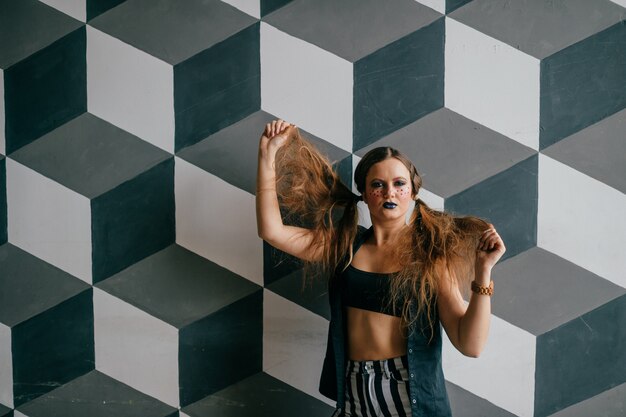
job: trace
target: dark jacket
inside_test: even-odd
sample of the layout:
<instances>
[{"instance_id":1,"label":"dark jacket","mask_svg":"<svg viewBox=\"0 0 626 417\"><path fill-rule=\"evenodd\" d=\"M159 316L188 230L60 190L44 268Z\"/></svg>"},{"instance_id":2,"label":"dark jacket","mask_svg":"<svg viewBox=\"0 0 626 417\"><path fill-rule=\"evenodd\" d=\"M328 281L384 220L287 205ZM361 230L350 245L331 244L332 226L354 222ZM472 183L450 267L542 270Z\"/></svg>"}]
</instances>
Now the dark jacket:
<instances>
[{"instance_id":1,"label":"dark jacket","mask_svg":"<svg viewBox=\"0 0 626 417\"><path fill-rule=\"evenodd\" d=\"M435 322L433 339L429 344L430 332L427 317L423 314L409 330L409 336L407 340L407 354L409 366L412 417L441 417L452 416L447 395L441 360L441 328L435 304L434 313ZM336 402L337 409L345 409L345 371L347 364L347 350L345 346L346 326L338 283L338 279L331 279L329 286L329 294L331 317L329 328L326 355L324 361L319 387L320 393ZM355 253L363 242L372 234L373 228L366 229L360 225L353 248Z\"/></svg>"}]
</instances>

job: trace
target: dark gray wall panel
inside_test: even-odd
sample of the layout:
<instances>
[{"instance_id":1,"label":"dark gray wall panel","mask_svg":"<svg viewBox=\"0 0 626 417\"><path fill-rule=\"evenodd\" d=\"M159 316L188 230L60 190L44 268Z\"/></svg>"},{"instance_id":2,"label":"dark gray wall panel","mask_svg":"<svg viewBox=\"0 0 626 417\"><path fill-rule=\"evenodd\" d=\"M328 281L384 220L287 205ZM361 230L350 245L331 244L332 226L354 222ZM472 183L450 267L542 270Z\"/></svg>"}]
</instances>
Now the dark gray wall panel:
<instances>
[{"instance_id":1,"label":"dark gray wall panel","mask_svg":"<svg viewBox=\"0 0 626 417\"><path fill-rule=\"evenodd\" d=\"M294 272L302 267L302 262L290 255L280 251L264 241L263 243L264 269L264 284L266 286Z\"/></svg>"},{"instance_id":2,"label":"dark gray wall panel","mask_svg":"<svg viewBox=\"0 0 626 417\"><path fill-rule=\"evenodd\" d=\"M626 194L626 110L622 110L566 138L543 150L542 153L561 162ZM626 85L624 89L626 95Z\"/></svg>"},{"instance_id":3,"label":"dark gray wall panel","mask_svg":"<svg viewBox=\"0 0 626 417\"><path fill-rule=\"evenodd\" d=\"M506 245L507 249L501 261L513 256L535 245L537 241L538 178L538 156L534 155L504 171L472 187L445 200L445 210L457 214L470 214L485 218L495 226Z\"/></svg>"},{"instance_id":4,"label":"dark gray wall panel","mask_svg":"<svg viewBox=\"0 0 626 417\"><path fill-rule=\"evenodd\" d=\"M134 263L174 242L175 238L174 164L174 159L170 158L131 180L124 183L111 191L91 200L92 229L93 277L94 283L106 278Z\"/></svg>"},{"instance_id":5,"label":"dark gray wall panel","mask_svg":"<svg viewBox=\"0 0 626 417\"><path fill-rule=\"evenodd\" d=\"M57 40L83 26L82 23L37 0L22 0L18 1L2 0L0 4L0 68L7 69L37 52L46 48Z\"/></svg>"},{"instance_id":6,"label":"dark gray wall panel","mask_svg":"<svg viewBox=\"0 0 626 417\"><path fill-rule=\"evenodd\" d=\"M179 349L180 373L180 405L188 405L245 378L261 371L262 363L263 315L263 289L259 290L205 318L194 323L180 330Z\"/></svg>"},{"instance_id":7,"label":"dark gray wall panel","mask_svg":"<svg viewBox=\"0 0 626 417\"><path fill-rule=\"evenodd\" d=\"M565 49L541 61L540 142L540 149L546 148L567 136L600 120L626 107L626 26L623 21L603 31Z\"/></svg>"},{"instance_id":8,"label":"dark gray wall panel","mask_svg":"<svg viewBox=\"0 0 626 417\"><path fill-rule=\"evenodd\" d=\"M330 416L334 409L299 391L287 384L265 373L258 373L196 403L180 410L194 417L274 417L296 413L300 417L307 417Z\"/></svg>"},{"instance_id":9,"label":"dark gray wall panel","mask_svg":"<svg viewBox=\"0 0 626 417\"><path fill-rule=\"evenodd\" d=\"M256 170L258 155L257 143L266 124L271 122L275 116L260 110L215 133L193 145L188 146L176 153L177 156L221 178L225 181L252 194L256 193ZM331 163L335 162L339 174L346 185L351 184L352 169L351 154L313 135L300 128L301 133L323 152Z\"/></svg>"},{"instance_id":10,"label":"dark gray wall panel","mask_svg":"<svg viewBox=\"0 0 626 417\"><path fill-rule=\"evenodd\" d=\"M8 327L12 327L31 319L36 319L37 316L67 300L78 295L91 287L86 283L50 264L9 243L0 246L0 287L2 291L0 295L0 321Z\"/></svg>"},{"instance_id":11,"label":"dark gray wall panel","mask_svg":"<svg viewBox=\"0 0 626 417\"><path fill-rule=\"evenodd\" d=\"M626 293L625 289L602 278L579 266L538 247L534 247L497 265L492 274L497 277L498 295L492 299L492 312L500 318L525 330L536 336L546 333Z\"/></svg>"},{"instance_id":12,"label":"dark gray wall panel","mask_svg":"<svg viewBox=\"0 0 626 417\"><path fill-rule=\"evenodd\" d=\"M280 8L294 0L260 0L261 17L265 16Z\"/></svg>"},{"instance_id":13,"label":"dark gray wall panel","mask_svg":"<svg viewBox=\"0 0 626 417\"><path fill-rule=\"evenodd\" d=\"M314 276L309 275L305 280L302 269L297 269L281 278L277 279L265 287L269 289L275 293L303 307L312 312L330 320L330 308L328 300L328 290L326 277Z\"/></svg>"},{"instance_id":14,"label":"dark gray wall panel","mask_svg":"<svg viewBox=\"0 0 626 417\"><path fill-rule=\"evenodd\" d=\"M172 65L176 65L204 51L212 46L229 38L238 32L255 23L256 19L219 0L188 0L184 1L172 0L128 0L89 22L90 25Z\"/></svg>"},{"instance_id":15,"label":"dark gray wall panel","mask_svg":"<svg viewBox=\"0 0 626 417\"><path fill-rule=\"evenodd\" d=\"M94 335L93 300L92 296L93 290L89 288L81 293L14 327L12 338L14 403L18 406L46 393L67 382L95 368Z\"/></svg>"},{"instance_id":16,"label":"dark gray wall panel","mask_svg":"<svg viewBox=\"0 0 626 417\"><path fill-rule=\"evenodd\" d=\"M354 153L362 157L367 151L380 146L391 146L401 151L411 159L422 179L422 187L444 199L460 192L504 170L536 153L523 145L483 126L446 108L441 108L394 132Z\"/></svg>"},{"instance_id":17,"label":"dark gray wall panel","mask_svg":"<svg viewBox=\"0 0 626 417\"><path fill-rule=\"evenodd\" d=\"M575 404L550 416L553 417L587 417L591 416L604 417L622 417L626 415L626 383L610 389L579 403Z\"/></svg>"},{"instance_id":18,"label":"dark gray wall panel","mask_svg":"<svg viewBox=\"0 0 626 417\"><path fill-rule=\"evenodd\" d=\"M445 7L446 13L450 13L468 3L473 0L446 0L446 5Z\"/></svg>"},{"instance_id":19,"label":"dark gray wall panel","mask_svg":"<svg viewBox=\"0 0 626 417\"><path fill-rule=\"evenodd\" d=\"M557 1L547 0L521 0L517 1L473 0L467 5L450 14L451 17L538 59L544 59L623 20L624 16L623 8L609 0L561 0Z\"/></svg>"},{"instance_id":20,"label":"dark gray wall panel","mask_svg":"<svg viewBox=\"0 0 626 417\"><path fill-rule=\"evenodd\" d=\"M393 43L354 63L353 112L353 149L359 149L443 106L444 98L444 19L441 18L427 26Z\"/></svg>"},{"instance_id":21,"label":"dark gray wall panel","mask_svg":"<svg viewBox=\"0 0 626 417\"><path fill-rule=\"evenodd\" d=\"M179 417L178 410L136 390L96 370L94 370L71 381L55 390L50 395L42 396L18 408L19 412L30 417L49 417L53 416L74 417L107 417L111 416L120 417ZM68 408L68 403L74 405Z\"/></svg>"},{"instance_id":22,"label":"dark gray wall panel","mask_svg":"<svg viewBox=\"0 0 626 417\"><path fill-rule=\"evenodd\" d=\"M537 338L535 401L535 416L545 416L611 388L626 382L626 327L615 323L626 323L626 294L552 331Z\"/></svg>"},{"instance_id":23,"label":"dark gray wall panel","mask_svg":"<svg viewBox=\"0 0 626 417\"><path fill-rule=\"evenodd\" d=\"M257 291L259 286L208 260L174 243L159 252L145 258L120 272L95 285L112 295L149 313L169 324L180 329L208 316Z\"/></svg>"},{"instance_id":24,"label":"dark gray wall panel","mask_svg":"<svg viewBox=\"0 0 626 417\"><path fill-rule=\"evenodd\" d=\"M261 100L260 85L260 55L259 34L260 24L256 23L224 41L174 67L175 147L176 151L188 146L260 109Z\"/></svg>"},{"instance_id":25,"label":"dark gray wall panel","mask_svg":"<svg viewBox=\"0 0 626 417\"><path fill-rule=\"evenodd\" d=\"M82 27L11 67L5 71L6 152L9 154L75 117L87 110L86 77L86 28Z\"/></svg>"},{"instance_id":26,"label":"dark gray wall panel","mask_svg":"<svg viewBox=\"0 0 626 417\"><path fill-rule=\"evenodd\" d=\"M133 178L169 158L170 154L89 113L84 113L28 145L14 152L11 158L37 172L90 199L98 196ZM101 174L109 169L110 171L106 176Z\"/></svg>"},{"instance_id":27,"label":"dark gray wall panel","mask_svg":"<svg viewBox=\"0 0 626 417\"><path fill-rule=\"evenodd\" d=\"M127 0L86 0L86 16L88 21L92 19L114 7L122 3Z\"/></svg>"},{"instance_id":28,"label":"dark gray wall panel","mask_svg":"<svg viewBox=\"0 0 626 417\"><path fill-rule=\"evenodd\" d=\"M6 243L8 238L7 223L7 200L6 177L6 158L0 155L0 245Z\"/></svg>"},{"instance_id":29,"label":"dark gray wall panel","mask_svg":"<svg viewBox=\"0 0 626 417\"><path fill-rule=\"evenodd\" d=\"M446 382L446 386L449 394L450 403L452 411L454 417L515 417L515 415L503 409L498 407L486 400L477 396L450 382Z\"/></svg>"},{"instance_id":30,"label":"dark gray wall panel","mask_svg":"<svg viewBox=\"0 0 626 417\"><path fill-rule=\"evenodd\" d=\"M429 25L442 16L438 12L413 0L397 0L383 2L376 0L317 0L313 2L309 0L295 0L263 20L282 31L319 47L352 63L364 58L412 33ZM384 27L386 30L371 30Z\"/></svg>"}]
</instances>

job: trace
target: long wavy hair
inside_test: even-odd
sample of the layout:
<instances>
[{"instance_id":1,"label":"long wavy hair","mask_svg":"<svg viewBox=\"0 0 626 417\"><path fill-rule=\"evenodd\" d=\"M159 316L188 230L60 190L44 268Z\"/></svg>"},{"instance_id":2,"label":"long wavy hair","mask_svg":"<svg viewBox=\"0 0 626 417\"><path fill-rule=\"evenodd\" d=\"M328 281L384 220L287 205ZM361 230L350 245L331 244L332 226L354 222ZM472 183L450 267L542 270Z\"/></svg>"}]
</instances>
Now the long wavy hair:
<instances>
[{"instance_id":1,"label":"long wavy hair","mask_svg":"<svg viewBox=\"0 0 626 417\"><path fill-rule=\"evenodd\" d=\"M390 296L386 302L396 311L401 311L401 325L404 330L425 314L432 339L435 322L437 295L445 271L465 294L469 293L470 282L474 277L474 265L477 244L481 234L489 225L486 220L473 216L457 216L431 208L422 199L417 198L407 227L394 239L393 252L401 268L399 272L391 275ZM329 160L311 143L303 138L298 129L292 126L284 134L289 137L287 143L277 152L276 161L277 192L283 217L289 222L307 227L313 234L310 250L321 250L321 260L314 262L305 262L305 277L316 276L320 273L332 278L336 272L342 271L351 263L353 256L353 245L358 229L358 216L357 203L362 199L342 183ZM362 195L365 191L367 173L373 165L390 158L398 159L409 171L413 197L417 197L423 181L414 165L402 152L390 147L378 147L367 152L356 167L354 178L357 189Z\"/></svg>"}]
</instances>

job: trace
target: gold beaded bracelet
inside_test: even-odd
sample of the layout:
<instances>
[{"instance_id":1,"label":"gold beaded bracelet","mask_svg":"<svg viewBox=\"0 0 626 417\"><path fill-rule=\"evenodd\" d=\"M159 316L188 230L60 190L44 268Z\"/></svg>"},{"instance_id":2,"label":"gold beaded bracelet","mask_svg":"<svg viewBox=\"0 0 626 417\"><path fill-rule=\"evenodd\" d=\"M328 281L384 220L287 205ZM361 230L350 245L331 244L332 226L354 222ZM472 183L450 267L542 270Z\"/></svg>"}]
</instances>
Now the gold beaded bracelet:
<instances>
[{"instance_id":1,"label":"gold beaded bracelet","mask_svg":"<svg viewBox=\"0 0 626 417\"><path fill-rule=\"evenodd\" d=\"M476 281L472 281L471 284L471 290L477 294L493 296L493 291L494 285L493 281L490 281L489 286L485 287L480 286Z\"/></svg>"}]
</instances>

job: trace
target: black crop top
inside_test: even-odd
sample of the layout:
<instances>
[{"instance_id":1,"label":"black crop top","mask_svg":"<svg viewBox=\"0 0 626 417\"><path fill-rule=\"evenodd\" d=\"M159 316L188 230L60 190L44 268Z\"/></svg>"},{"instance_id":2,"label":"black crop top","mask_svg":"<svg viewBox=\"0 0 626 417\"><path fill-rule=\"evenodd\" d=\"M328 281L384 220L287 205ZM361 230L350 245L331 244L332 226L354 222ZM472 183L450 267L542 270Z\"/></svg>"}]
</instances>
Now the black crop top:
<instances>
[{"instance_id":1,"label":"black crop top","mask_svg":"<svg viewBox=\"0 0 626 417\"><path fill-rule=\"evenodd\" d=\"M354 307L400 317L401 313L400 310L401 306L396 306L395 312L391 310L391 305L388 305L390 286L390 274L377 273L364 271L357 269L350 264L339 276L340 283L342 304L346 306Z\"/></svg>"}]
</instances>

